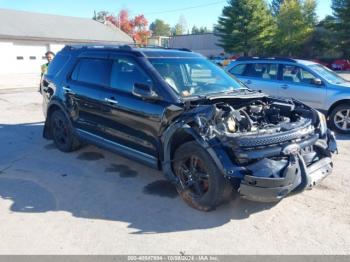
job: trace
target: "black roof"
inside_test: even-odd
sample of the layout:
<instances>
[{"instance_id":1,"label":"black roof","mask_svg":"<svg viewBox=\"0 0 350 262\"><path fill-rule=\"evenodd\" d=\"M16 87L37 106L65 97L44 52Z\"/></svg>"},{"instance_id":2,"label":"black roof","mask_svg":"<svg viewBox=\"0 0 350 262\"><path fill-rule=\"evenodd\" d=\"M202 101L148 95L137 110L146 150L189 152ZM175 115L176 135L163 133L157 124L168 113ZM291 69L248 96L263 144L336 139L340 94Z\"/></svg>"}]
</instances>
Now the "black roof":
<instances>
[{"instance_id":1,"label":"black roof","mask_svg":"<svg viewBox=\"0 0 350 262\"><path fill-rule=\"evenodd\" d=\"M135 45L121 45L99 44L78 44L74 45L68 45L61 51L69 51L73 50L86 51L98 51L96 50L104 51L116 51L131 52L136 54L139 56L143 56L149 58L174 58L178 57L185 58L196 58L203 57L199 54L195 53L188 49L181 49L165 48L156 46L138 47Z\"/></svg>"}]
</instances>

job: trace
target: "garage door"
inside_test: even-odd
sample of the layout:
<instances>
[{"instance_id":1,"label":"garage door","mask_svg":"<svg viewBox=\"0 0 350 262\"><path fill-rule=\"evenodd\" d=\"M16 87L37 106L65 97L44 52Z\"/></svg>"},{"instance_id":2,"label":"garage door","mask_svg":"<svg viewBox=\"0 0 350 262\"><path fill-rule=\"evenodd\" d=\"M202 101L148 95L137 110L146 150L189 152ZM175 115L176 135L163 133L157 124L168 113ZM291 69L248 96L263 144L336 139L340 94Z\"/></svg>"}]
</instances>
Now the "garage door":
<instances>
[{"instance_id":1,"label":"garage door","mask_svg":"<svg viewBox=\"0 0 350 262\"><path fill-rule=\"evenodd\" d=\"M46 59L45 59L44 55L47 50L47 46L45 45L22 45L14 44L13 49L14 60L15 60L13 64L14 66L12 70L14 70L14 73L36 73L40 72L40 68L42 64L46 63Z\"/></svg>"}]
</instances>

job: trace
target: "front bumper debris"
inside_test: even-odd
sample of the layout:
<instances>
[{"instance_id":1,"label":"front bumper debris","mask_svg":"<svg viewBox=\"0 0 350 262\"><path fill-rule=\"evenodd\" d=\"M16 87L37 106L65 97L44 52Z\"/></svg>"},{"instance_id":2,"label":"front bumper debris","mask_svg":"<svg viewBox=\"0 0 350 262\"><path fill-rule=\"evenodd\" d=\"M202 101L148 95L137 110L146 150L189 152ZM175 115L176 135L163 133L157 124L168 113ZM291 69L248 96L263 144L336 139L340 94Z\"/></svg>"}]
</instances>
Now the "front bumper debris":
<instances>
[{"instance_id":1,"label":"front bumper debris","mask_svg":"<svg viewBox=\"0 0 350 262\"><path fill-rule=\"evenodd\" d=\"M290 194L299 192L312 187L318 184L326 177L332 173L333 169L331 154L337 152L337 144L333 133L329 132L325 138L317 140L313 147L317 147L317 154L313 152L315 160L310 163L309 155L301 150L305 149L296 145L297 150L292 150L288 151L288 155L284 155L286 160L277 160L266 158L246 167L246 171L240 185L239 191L242 197L253 201L264 202L275 202L280 200Z\"/></svg>"}]
</instances>

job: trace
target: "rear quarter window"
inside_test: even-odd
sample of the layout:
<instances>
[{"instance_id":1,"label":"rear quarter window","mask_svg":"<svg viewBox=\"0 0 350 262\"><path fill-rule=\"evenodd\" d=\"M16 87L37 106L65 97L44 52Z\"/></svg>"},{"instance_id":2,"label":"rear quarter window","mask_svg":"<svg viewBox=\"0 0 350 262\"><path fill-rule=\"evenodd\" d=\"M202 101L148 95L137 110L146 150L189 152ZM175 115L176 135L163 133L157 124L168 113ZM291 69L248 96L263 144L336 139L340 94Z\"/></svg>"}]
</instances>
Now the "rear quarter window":
<instances>
[{"instance_id":1,"label":"rear quarter window","mask_svg":"<svg viewBox=\"0 0 350 262\"><path fill-rule=\"evenodd\" d=\"M71 79L80 82L97 85L104 86L109 86L110 82L110 78L111 68L112 63L111 60L103 59L83 59L78 62L72 74Z\"/></svg>"},{"instance_id":2,"label":"rear quarter window","mask_svg":"<svg viewBox=\"0 0 350 262\"><path fill-rule=\"evenodd\" d=\"M49 65L47 74L50 75L55 75L61 71L61 70L69 60L70 58L70 56L68 55L61 55L59 54L55 56L55 57Z\"/></svg>"}]
</instances>

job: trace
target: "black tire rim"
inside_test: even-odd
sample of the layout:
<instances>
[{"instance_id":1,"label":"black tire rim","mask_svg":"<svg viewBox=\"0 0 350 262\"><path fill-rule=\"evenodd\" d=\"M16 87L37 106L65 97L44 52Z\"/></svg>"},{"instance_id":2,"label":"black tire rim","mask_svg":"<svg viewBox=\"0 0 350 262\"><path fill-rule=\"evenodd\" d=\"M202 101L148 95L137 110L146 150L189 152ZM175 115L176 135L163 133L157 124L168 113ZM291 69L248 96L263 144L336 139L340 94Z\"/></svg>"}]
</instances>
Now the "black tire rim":
<instances>
[{"instance_id":1,"label":"black tire rim","mask_svg":"<svg viewBox=\"0 0 350 262\"><path fill-rule=\"evenodd\" d=\"M338 111L334 116L334 123L336 127L340 130L348 132L350 131L350 108L346 108L348 109L343 109Z\"/></svg>"},{"instance_id":2,"label":"black tire rim","mask_svg":"<svg viewBox=\"0 0 350 262\"><path fill-rule=\"evenodd\" d=\"M62 119L58 117L55 117L53 120L52 130L56 143L62 146L65 146L68 142L68 136L69 138L68 132L68 128L66 122Z\"/></svg>"},{"instance_id":3,"label":"black tire rim","mask_svg":"<svg viewBox=\"0 0 350 262\"><path fill-rule=\"evenodd\" d=\"M176 171L176 174L179 179L182 189L190 192L192 196L198 198L203 196L209 189L209 175L204 164L202 160L196 156L192 155L181 160Z\"/></svg>"}]
</instances>

